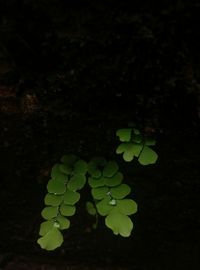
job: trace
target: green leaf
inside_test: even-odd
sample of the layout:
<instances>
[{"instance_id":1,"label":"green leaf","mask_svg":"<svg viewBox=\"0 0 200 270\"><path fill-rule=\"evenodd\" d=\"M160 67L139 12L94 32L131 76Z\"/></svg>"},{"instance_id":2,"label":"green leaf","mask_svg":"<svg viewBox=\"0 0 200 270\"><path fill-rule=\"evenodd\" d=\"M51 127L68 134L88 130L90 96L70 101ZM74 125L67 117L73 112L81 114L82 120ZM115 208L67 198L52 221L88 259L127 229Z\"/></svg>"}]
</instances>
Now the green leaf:
<instances>
[{"instance_id":1,"label":"green leaf","mask_svg":"<svg viewBox=\"0 0 200 270\"><path fill-rule=\"evenodd\" d=\"M56 206L60 205L63 199L63 196L61 195L56 195L48 193L45 197L45 198L44 200L46 205Z\"/></svg>"},{"instance_id":2,"label":"green leaf","mask_svg":"<svg viewBox=\"0 0 200 270\"><path fill-rule=\"evenodd\" d=\"M116 150L116 153L119 154L124 153L122 152L126 151L126 147L128 150L129 147L127 146L133 143L125 143L127 142L123 143L119 144L119 145Z\"/></svg>"},{"instance_id":3,"label":"green leaf","mask_svg":"<svg viewBox=\"0 0 200 270\"><path fill-rule=\"evenodd\" d=\"M137 135L135 133L132 139L133 142L136 143L140 143L144 140L143 139L141 134Z\"/></svg>"},{"instance_id":4,"label":"green leaf","mask_svg":"<svg viewBox=\"0 0 200 270\"><path fill-rule=\"evenodd\" d=\"M121 144L117 147L116 152L118 154L123 153L123 157L125 161L129 162L133 160L134 157L133 146L135 144L131 143L123 143Z\"/></svg>"},{"instance_id":5,"label":"green leaf","mask_svg":"<svg viewBox=\"0 0 200 270\"><path fill-rule=\"evenodd\" d=\"M97 188L93 188L91 191L93 198L97 200L100 200L107 196L107 191L108 193L109 189L108 187L99 187Z\"/></svg>"},{"instance_id":6,"label":"green leaf","mask_svg":"<svg viewBox=\"0 0 200 270\"><path fill-rule=\"evenodd\" d=\"M105 185L106 179L105 177L102 177L98 179L91 177L90 176L88 182L91 187L94 188L101 187Z\"/></svg>"},{"instance_id":7,"label":"green leaf","mask_svg":"<svg viewBox=\"0 0 200 270\"><path fill-rule=\"evenodd\" d=\"M59 229L64 230L64 229L68 229L70 227L70 223L69 219L66 218L60 215L58 215L56 219L60 226Z\"/></svg>"},{"instance_id":8,"label":"green leaf","mask_svg":"<svg viewBox=\"0 0 200 270\"><path fill-rule=\"evenodd\" d=\"M120 141L125 142L129 142L131 139L132 128L124 128L126 129L121 129L117 130L116 134L119 138Z\"/></svg>"},{"instance_id":9,"label":"green leaf","mask_svg":"<svg viewBox=\"0 0 200 270\"><path fill-rule=\"evenodd\" d=\"M140 135L141 133L138 129L134 128L133 127L133 131L135 135Z\"/></svg>"},{"instance_id":10,"label":"green leaf","mask_svg":"<svg viewBox=\"0 0 200 270\"><path fill-rule=\"evenodd\" d=\"M133 228L133 224L130 218L127 216L118 211L117 207L116 209L115 207L108 215L105 220L105 222L106 226L112 230L115 235L119 234L124 237L129 237Z\"/></svg>"},{"instance_id":11,"label":"green leaf","mask_svg":"<svg viewBox=\"0 0 200 270\"><path fill-rule=\"evenodd\" d=\"M60 211L61 215L66 216L72 216L74 215L76 210L75 206L62 204L60 207Z\"/></svg>"},{"instance_id":12,"label":"green leaf","mask_svg":"<svg viewBox=\"0 0 200 270\"><path fill-rule=\"evenodd\" d=\"M88 172L92 177L97 178L101 177L102 173L101 170L98 169L95 163L91 162L88 164Z\"/></svg>"},{"instance_id":13,"label":"green leaf","mask_svg":"<svg viewBox=\"0 0 200 270\"><path fill-rule=\"evenodd\" d=\"M57 163L55 164L54 164L51 170L51 176L53 179L54 175L56 176L57 173L60 173L59 166L59 164ZM52 175L53 175L53 176L52 177Z\"/></svg>"},{"instance_id":14,"label":"green leaf","mask_svg":"<svg viewBox=\"0 0 200 270\"><path fill-rule=\"evenodd\" d=\"M61 162L71 167L73 166L77 159L78 159L76 155L72 154L67 154L69 155L65 155L61 158Z\"/></svg>"},{"instance_id":15,"label":"green leaf","mask_svg":"<svg viewBox=\"0 0 200 270\"><path fill-rule=\"evenodd\" d=\"M59 166L59 170L64 173L68 175L70 175L71 174L73 169L71 168L73 167L65 164L60 164Z\"/></svg>"},{"instance_id":16,"label":"green leaf","mask_svg":"<svg viewBox=\"0 0 200 270\"><path fill-rule=\"evenodd\" d=\"M117 172L116 174L109 178L105 178L105 185L111 187L119 185L122 181L123 179L123 174L121 172Z\"/></svg>"},{"instance_id":17,"label":"green leaf","mask_svg":"<svg viewBox=\"0 0 200 270\"><path fill-rule=\"evenodd\" d=\"M96 209L93 203L88 201L87 203L86 201L86 209L89 214L95 216L97 211L96 210Z\"/></svg>"},{"instance_id":18,"label":"green leaf","mask_svg":"<svg viewBox=\"0 0 200 270\"><path fill-rule=\"evenodd\" d=\"M96 206L97 210L100 215L104 216L108 215L113 208L114 206L110 204L111 199L108 197L105 198L101 201L96 204Z\"/></svg>"},{"instance_id":19,"label":"green leaf","mask_svg":"<svg viewBox=\"0 0 200 270\"><path fill-rule=\"evenodd\" d=\"M89 174L94 178L98 178L102 176L102 172L95 167L91 168L93 167L89 167L88 170Z\"/></svg>"},{"instance_id":20,"label":"green leaf","mask_svg":"<svg viewBox=\"0 0 200 270\"><path fill-rule=\"evenodd\" d=\"M141 152L142 148L143 148L143 144L137 144L135 143L132 148L132 149L134 156L138 157Z\"/></svg>"},{"instance_id":21,"label":"green leaf","mask_svg":"<svg viewBox=\"0 0 200 270\"><path fill-rule=\"evenodd\" d=\"M139 160L140 164L145 165L154 164L156 161L158 157L158 156L155 151L150 148L149 147L145 145L143 148L143 149L138 159L138 162Z\"/></svg>"},{"instance_id":22,"label":"green leaf","mask_svg":"<svg viewBox=\"0 0 200 270\"><path fill-rule=\"evenodd\" d=\"M123 214L127 215L131 215L137 212L137 206L136 202L130 199L123 199L121 200L117 200L117 207L119 211Z\"/></svg>"},{"instance_id":23,"label":"green leaf","mask_svg":"<svg viewBox=\"0 0 200 270\"><path fill-rule=\"evenodd\" d=\"M49 220L57 216L58 212L58 207L57 207L47 206L49 207L45 207L42 211L41 214L44 219Z\"/></svg>"},{"instance_id":24,"label":"green leaf","mask_svg":"<svg viewBox=\"0 0 200 270\"><path fill-rule=\"evenodd\" d=\"M113 198L118 199L122 199L128 195L131 191L131 188L126 184L122 184L116 187L114 187L110 189L111 195Z\"/></svg>"},{"instance_id":25,"label":"green leaf","mask_svg":"<svg viewBox=\"0 0 200 270\"><path fill-rule=\"evenodd\" d=\"M77 161L74 165L74 173L77 174L86 174L87 172L87 167L88 167L87 163L83 160L82 161L81 159Z\"/></svg>"},{"instance_id":26,"label":"green leaf","mask_svg":"<svg viewBox=\"0 0 200 270\"><path fill-rule=\"evenodd\" d=\"M77 192L75 192L71 190L67 189L64 195L64 203L66 204L73 205L77 202L78 202L80 198L80 194Z\"/></svg>"},{"instance_id":27,"label":"green leaf","mask_svg":"<svg viewBox=\"0 0 200 270\"><path fill-rule=\"evenodd\" d=\"M93 158L88 164L88 172L93 178L97 178L101 177L102 173L101 171L106 164L106 162L105 158L101 157L95 157L97 158Z\"/></svg>"},{"instance_id":28,"label":"green leaf","mask_svg":"<svg viewBox=\"0 0 200 270\"><path fill-rule=\"evenodd\" d=\"M53 250L57 248L58 247L60 247L63 242L63 237L61 233L58 229L54 227L46 234L42 237L38 239L37 243L41 246L41 248L48 250Z\"/></svg>"},{"instance_id":29,"label":"green leaf","mask_svg":"<svg viewBox=\"0 0 200 270\"><path fill-rule=\"evenodd\" d=\"M94 178L98 178L102 176L102 172L98 169L97 168L94 164L90 164L88 167L88 173Z\"/></svg>"},{"instance_id":30,"label":"green leaf","mask_svg":"<svg viewBox=\"0 0 200 270\"><path fill-rule=\"evenodd\" d=\"M52 179L54 179L54 180L66 183L68 179L67 175L61 172L60 167L59 169L60 165L61 164L55 164L52 169L51 174Z\"/></svg>"},{"instance_id":31,"label":"green leaf","mask_svg":"<svg viewBox=\"0 0 200 270\"><path fill-rule=\"evenodd\" d=\"M117 172L119 168L116 162L114 161L108 161L103 170L103 176L106 177L111 177Z\"/></svg>"},{"instance_id":32,"label":"green leaf","mask_svg":"<svg viewBox=\"0 0 200 270\"><path fill-rule=\"evenodd\" d=\"M155 139L150 138L146 138L145 140L145 144L148 146L154 146L156 143Z\"/></svg>"},{"instance_id":33,"label":"green leaf","mask_svg":"<svg viewBox=\"0 0 200 270\"><path fill-rule=\"evenodd\" d=\"M51 181L50 179L47 185L47 189L49 193L59 194L63 194L66 190L66 186L65 183L55 180L51 179Z\"/></svg>"},{"instance_id":34,"label":"green leaf","mask_svg":"<svg viewBox=\"0 0 200 270\"><path fill-rule=\"evenodd\" d=\"M142 144L137 144L133 143L129 142L131 143L124 143L120 144L116 150L117 155L118 154L123 153L123 157L125 161L129 162L133 160L134 156L138 157L141 151L143 146Z\"/></svg>"},{"instance_id":35,"label":"green leaf","mask_svg":"<svg viewBox=\"0 0 200 270\"><path fill-rule=\"evenodd\" d=\"M85 175L81 174L77 174L73 176L72 176L69 181L67 186L68 188L69 189L73 191L79 190L83 188L86 182L86 178Z\"/></svg>"},{"instance_id":36,"label":"green leaf","mask_svg":"<svg viewBox=\"0 0 200 270\"><path fill-rule=\"evenodd\" d=\"M54 226L54 221L52 220L48 220L46 221L41 223L40 228L39 235L42 236L43 236L51 230Z\"/></svg>"}]
</instances>

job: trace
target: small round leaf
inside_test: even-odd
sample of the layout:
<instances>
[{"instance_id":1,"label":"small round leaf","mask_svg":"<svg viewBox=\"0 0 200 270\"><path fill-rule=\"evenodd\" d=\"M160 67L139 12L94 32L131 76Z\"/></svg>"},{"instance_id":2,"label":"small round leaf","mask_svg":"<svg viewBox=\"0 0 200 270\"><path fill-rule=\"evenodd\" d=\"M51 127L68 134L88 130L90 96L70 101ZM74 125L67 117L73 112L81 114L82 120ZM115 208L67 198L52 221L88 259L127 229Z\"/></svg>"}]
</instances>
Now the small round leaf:
<instances>
[{"instance_id":1,"label":"small round leaf","mask_svg":"<svg viewBox=\"0 0 200 270\"><path fill-rule=\"evenodd\" d=\"M72 166L71 166L64 164L60 164L59 166L59 170L63 173L69 175L72 173Z\"/></svg>"},{"instance_id":2,"label":"small round leaf","mask_svg":"<svg viewBox=\"0 0 200 270\"><path fill-rule=\"evenodd\" d=\"M106 178L105 183L105 185L111 187L119 185L122 181L123 179L123 174L121 172L117 172L116 174L109 178Z\"/></svg>"},{"instance_id":3,"label":"small round leaf","mask_svg":"<svg viewBox=\"0 0 200 270\"><path fill-rule=\"evenodd\" d=\"M77 202L78 202L80 198L80 194L77 192L75 192L71 190L67 189L64 195L64 203L66 204L73 205Z\"/></svg>"},{"instance_id":4,"label":"small round leaf","mask_svg":"<svg viewBox=\"0 0 200 270\"><path fill-rule=\"evenodd\" d=\"M96 210L96 209L93 203L88 201L87 203L86 201L86 209L89 214L95 216L97 211Z\"/></svg>"},{"instance_id":5,"label":"small round leaf","mask_svg":"<svg viewBox=\"0 0 200 270\"><path fill-rule=\"evenodd\" d=\"M134 143L132 147L132 151L134 155L134 156L138 157L142 150L143 146L143 144L137 143L139 144Z\"/></svg>"},{"instance_id":6,"label":"small round leaf","mask_svg":"<svg viewBox=\"0 0 200 270\"><path fill-rule=\"evenodd\" d=\"M130 218L127 216L118 211L118 209L116 208L114 208L105 219L105 223L108 228L112 229L113 233L117 235L119 234L124 237L129 237L133 228L133 224Z\"/></svg>"},{"instance_id":7,"label":"small round leaf","mask_svg":"<svg viewBox=\"0 0 200 270\"><path fill-rule=\"evenodd\" d=\"M101 157L95 157L97 158L93 158L88 164L88 172L92 177L97 178L101 177L102 173L103 172L101 172L103 168L106 164L106 162L105 158Z\"/></svg>"},{"instance_id":8,"label":"small round leaf","mask_svg":"<svg viewBox=\"0 0 200 270\"><path fill-rule=\"evenodd\" d=\"M42 236L43 236L51 230L54 226L54 221L52 220L48 220L46 221L41 223L40 228L39 235Z\"/></svg>"},{"instance_id":9,"label":"small round leaf","mask_svg":"<svg viewBox=\"0 0 200 270\"><path fill-rule=\"evenodd\" d=\"M75 206L62 204L60 207L60 211L61 215L66 216L72 216L74 215L76 210Z\"/></svg>"},{"instance_id":10,"label":"small round leaf","mask_svg":"<svg viewBox=\"0 0 200 270\"><path fill-rule=\"evenodd\" d=\"M111 198L107 197L105 198L101 201L96 204L97 210L100 215L104 216L108 215L113 208L114 206L110 204Z\"/></svg>"},{"instance_id":11,"label":"small round leaf","mask_svg":"<svg viewBox=\"0 0 200 270\"><path fill-rule=\"evenodd\" d=\"M87 164L83 159L82 161L81 159L77 161L74 165L74 173L77 174L86 174L87 172Z\"/></svg>"},{"instance_id":12,"label":"small round leaf","mask_svg":"<svg viewBox=\"0 0 200 270\"><path fill-rule=\"evenodd\" d=\"M63 196L61 195L56 195L48 193L45 197L45 198L44 200L46 205L56 206L60 205L63 199Z\"/></svg>"},{"instance_id":13,"label":"small round leaf","mask_svg":"<svg viewBox=\"0 0 200 270\"><path fill-rule=\"evenodd\" d=\"M111 195L113 198L118 199L122 199L128 195L131 191L131 188L126 184L122 184L116 187L114 187L110 189Z\"/></svg>"},{"instance_id":14,"label":"small round leaf","mask_svg":"<svg viewBox=\"0 0 200 270\"><path fill-rule=\"evenodd\" d=\"M102 177L98 179L91 177L89 177L88 184L89 182L90 187L94 188L101 187L105 185L106 179L105 177Z\"/></svg>"},{"instance_id":15,"label":"small round leaf","mask_svg":"<svg viewBox=\"0 0 200 270\"><path fill-rule=\"evenodd\" d=\"M66 190L66 186L64 182L62 182L55 180L51 179L51 181L50 179L47 185L47 189L49 193L59 194L63 194Z\"/></svg>"},{"instance_id":16,"label":"small round leaf","mask_svg":"<svg viewBox=\"0 0 200 270\"><path fill-rule=\"evenodd\" d=\"M89 163L88 168L88 172L92 177L97 178L101 177L102 173L96 166L95 164L91 163Z\"/></svg>"},{"instance_id":17,"label":"small round leaf","mask_svg":"<svg viewBox=\"0 0 200 270\"><path fill-rule=\"evenodd\" d=\"M69 219L66 218L60 215L56 218L56 219L60 226L59 225L59 229L64 230L64 229L68 229L70 227L70 223Z\"/></svg>"},{"instance_id":18,"label":"small round leaf","mask_svg":"<svg viewBox=\"0 0 200 270\"><path fill-rule=\"evenodd\" d=\"M145 165L154 164L156 161L158 157L157 153L153 150L147 146L145 145L143 148L143 149L138 159L138 162L139 160L140 164Z\"/></svg>"},{"instance_id":19,"label":"small round leaf","mask_svg":"<svg viewBox=\"0 0 200 270\"><path fill-rule=\"evenodd\" d=\"M117 130L116 135L119 137L120 141L125 142L129 142L131 138L132 128L128 128L124 129L121 129Z\"/></svg>"},{"instance_id":20,"label":"small round leaf","mask_svg":"<svg viewBox=\"0 0 200 270\"><path fill-rule=\"evenodd\" d=\"M54 179L54 180L66 183L68 179L67 175L62 172L61 172L60 168L60 164L55 164L52 169L51 174L52 179Z\"/></svg>"},{"instance_id":21,"label":"small round leaf","mask_svg":"<svg viewBox=\"0 0 200 270\"><path fill-rule=\"evenodd\" d=\"M124 199L120 200L117 200L117 207L121 213L127 215L131 215L137 212L137 206L136 202L130 199Z\"/></svg>"},{"instance_id":22,"label":"small round leaf","mask_svg":"<svg viewBox=\"0 0 200 270\"><path fill-rule=\"evenodd\" d=\"M128 162L133 160L134 157L133 146L135 144L131 143L126 143L126 142L121 144L117 147L116 152L118 154L123 153L123 156L124 160Z\"/></svg>"},{"instance_id":23,"label":"small round leaf","mask_svg":"<svg viewBox=\"0 0 200 270\"><path fill-rule=\"evenodd\" d=\"M114 161L108 161L103 170L103 176L106 177L111 177L117 172L119 168L116 162Z\"/></svg>"},{"instance_id":24,"label":"small round leaf","mask_svg":"<svg viewBox=\"0 0 200 270\"><path fill-rule=\"evenodd\" d=\"M72 176L69 181L67 186L68 188L69 189L73 191L79 190L83 188L86 182L86 178L85 175L81 174L77 174L73 176Z\"/></svg>"},{"instance_id":25,"label":"small round leaf","mask_svg":"<svg viewBox=\"0 0 200 270\"><path fill-rule=\"evenodd\" d=\"M100 200L107 196L107 194L109 190L109 188L107 187L99 187L97 188L93 188L91 191L93 198L97 200Z\"/></svg>"},{"instance_id":26,"label":"small round leaf","mask_svg":"<svg viewBox=\"0 0 200 270\"><path fill-rule=\"evenodd\" d=\"M126 152L126 147L127 143L122 143L117 147L116 152L118 154L120 154L124 152L125 150Z\"/></svg>"},{"instance_id":27,"label":"small round leaf","mask_svg":"<svg viewBox=\"0 0 200 270\"><path fill-rule=\"evenodd\" d=\"M41 214L44 219L49 220L57 216L58 212L58 207L54 207L48 206L49 207L45 207L42 211Z\"/></svg>"},{"instance_id":28,"label":"small round leaf","mask_svg":"<svg viewBox=\"0 0 200 270\"><path fill-rule=\"evenodd\" d=\"M141 144L136 144L131 142L129 143L124 143L120 144L116 150L116 153L121 154L119 153L123 153L123 157L125 161L129 162L133 160L134 156L138 157L143 147L143 145Z\"/></svg>"},{"instance_id":29,"label":"small round leaf","mask_svg":"<svg viewBox=\"0 0 200 270\"><path fill-rule=\"evenodd\" d=\"M37 243L41 246L41 248L48 250L53 250L57 248L58 247L60 247L63 242L63 237L61 233L58 229L55 227L42 237L38 239Z\"/></svg>"}]
</instances>

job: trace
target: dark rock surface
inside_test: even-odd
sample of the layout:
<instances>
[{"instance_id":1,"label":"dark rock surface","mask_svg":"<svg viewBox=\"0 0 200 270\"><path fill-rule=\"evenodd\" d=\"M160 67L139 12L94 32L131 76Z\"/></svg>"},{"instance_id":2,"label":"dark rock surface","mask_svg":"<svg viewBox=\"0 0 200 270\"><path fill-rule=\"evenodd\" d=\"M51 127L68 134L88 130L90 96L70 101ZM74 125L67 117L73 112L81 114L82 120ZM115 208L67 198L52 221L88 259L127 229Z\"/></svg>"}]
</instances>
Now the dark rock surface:
<instances>
[{"instance_id":1,"label":"dark rock surface","mask_svg":"<svg viewBox=\"0 0 200 270\"><path fill-rule=\"evenodd\" d=\"M200 6L198 1L163 1L158 4L154 1L134 1L133 8L129 0L118 4L113 1L74 1L70 2L53 0L27 1L7 0L0 2L0 168L1 175L0 188L0 269L72 269L99 269L127 269L140 270L157 269L168 270L199 269L199 259L200 221L198 204L200 191L199 170L200 155L199 132L200 91L199 16ZM133 217L135 228L131 237L127 239L114 236L101 221L96 231L92 230L92 221L85 211L85 203L88 194L83 192L77 213L71 220L72 226L65 234L65 242L61 248L53 252L47 252L40 249L36 242L41 218L40 214L51 167L64 153L75 153L86 159L98 155L116 159L128 182L133 189L132 193L139 206L138 213ZM115 133L118 128L126 127L129 121L133 121L142 129L152 133L157 139L156 151L159 155L158 163L153 166L143 167L136 163L126 164L114 153L117 144Z\"/></svg>"}]
</instances>

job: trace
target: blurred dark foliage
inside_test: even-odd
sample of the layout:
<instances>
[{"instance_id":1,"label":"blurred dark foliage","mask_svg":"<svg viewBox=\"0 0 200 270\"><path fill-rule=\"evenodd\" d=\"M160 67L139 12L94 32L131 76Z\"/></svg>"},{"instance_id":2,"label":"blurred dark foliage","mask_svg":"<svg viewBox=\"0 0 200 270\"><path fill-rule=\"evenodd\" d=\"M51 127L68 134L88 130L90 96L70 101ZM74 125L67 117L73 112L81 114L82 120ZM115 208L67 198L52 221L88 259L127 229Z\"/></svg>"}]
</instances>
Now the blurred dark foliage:
<instances>
[{"instance_id":1,"label":"blurred dark foliage","mask_svg":"<svg viewBox=\"0 0 200 270\"><path fill-rule=\"evenodd\" d=\"M77 110L92 112L103 109L119 118L119 107L125 120L133 119L139 122L150 122L154 126L160 126L171 123L171 117L177 116L175 123L183 119L182 124L197 124L199 118L200 76L199 65L200 61L199 46L200 5L198 1L152 1L122 1L118 3L114 1L89 1L23 0L5 0L0 3L0 56L2 64L0 70L2 84L18 84L17 93L21 94L28 88L48 103L48 99L56 96L76 106L81 103Z\"/></svg>"}]
</instances>

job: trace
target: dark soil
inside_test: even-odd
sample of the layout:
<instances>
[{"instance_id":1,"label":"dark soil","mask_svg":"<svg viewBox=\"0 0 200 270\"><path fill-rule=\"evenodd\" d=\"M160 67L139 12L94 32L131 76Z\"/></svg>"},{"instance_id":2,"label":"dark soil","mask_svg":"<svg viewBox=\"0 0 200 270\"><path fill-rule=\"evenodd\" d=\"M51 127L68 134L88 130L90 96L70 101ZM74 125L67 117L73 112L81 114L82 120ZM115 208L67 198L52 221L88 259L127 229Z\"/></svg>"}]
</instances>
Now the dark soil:
<instances>
[{"instance_id":1,"label":"dark soil","mask_svg":"<svg viewBox=\"0 0 200 270\"><path fill-rule=\"evenodd\" d=\"M200 237L200 220L198 204L200 191L199 169L200 155L199 135L200 131L200 88L199 19L200 5L197 1L163 1L159 5L152 1L135 1L132 9L130 1L118 4L113 1L74 1L70 3L55 0L25 1L8 0L0 2L0 149L1 156L0 163L1 180L0 185L0 228L1 232L0 249L0 269L53 269L99 269L168 270L198 269L200 265L199 259ZM93 219L85 212L85 203L90 195L87 189L82 192L82 198L78 205L76 215L71 218L71 228L65 232L65 241L62 247L52 252L41 250L37 242L39 227L42 220L40 213L44 205L43 200L52 165L65 153L74 153L88 160L92 157L100 155L117 160L127 182L132 188L132 197L138 204L138 213L133 216L134 228L131 238L114 237L111 230L105 227L102 218L96 231L92 229ZM158 163L143 167L136 161L127 164L115 153L117 142L115 133L118 128L126 127L130 121L135 123L142 131L151 133L157 140L156 150L159 155Z\"/></svg>"}]
</instances>

